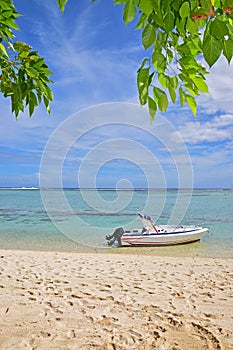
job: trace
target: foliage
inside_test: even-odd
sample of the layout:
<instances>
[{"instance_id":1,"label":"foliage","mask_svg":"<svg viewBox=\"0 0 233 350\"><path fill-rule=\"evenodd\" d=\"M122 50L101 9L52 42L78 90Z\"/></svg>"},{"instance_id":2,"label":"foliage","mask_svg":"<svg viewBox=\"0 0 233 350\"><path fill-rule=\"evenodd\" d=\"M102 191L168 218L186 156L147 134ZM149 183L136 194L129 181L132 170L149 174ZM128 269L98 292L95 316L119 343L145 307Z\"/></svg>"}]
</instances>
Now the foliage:
<instances>
[{"instance_id":1,"label":"foliage","mask_svg":"<svg viewBox=\"0 0 233 350\"><path fill-rule=\"evenodd\" d=\"M221 55L225 56L230 65L233 53L233 0L113 0L115 4L123 5L123 20L127 25L133 21L137 21L135 28L142 31L142 44L149 56L143 60L137 74L137 83L140 101L141 105L148 105L152 121L158 109L163 112L167 110L170 100L175 104L178 96L181 106L187 103L195 116L197 110L196 97L201 93L208 93L206 78L208 71L201 62L206 62L210 68L217 62ZM13 31L19 29L16 22L19 15L14 6L12 0L0 0L0 90L4 96L11 98L12 111L17 118L20 111L24 111L25 104L28 108L30 117L38 105L43 102L48 113L50 112L49 104L53 97L49 85L51 72L42 57L27 44L14 41ZM59 7L63 12L68 0L56 0Z\"/></svg>"},{"instance_id":2,"label":"foliage","mask_svg":"<svg viewBox=\"0 0 233 350\"><path fill-rule=\"evenodd\" d=\"M14 41L14 37L13 30L17 30L19 29L16 23L17 18L20 16L17 12L11 0L1 0L0 3L0 90L4 97L10 97L12 112L17 118L20 111L23 111L27 105L30 117L33 113L35 108L42 102L43 102L48 113L50 113L50 101L52 101L53 97L51 90L47 83L53 82L48 78L52 73L48 68L43 58L39 56L37 51L33 51L31 47L25 43Z\"/></svg>"},{"instance_id":3,"label":"foliage","mask_svg":"<svg viewBox=\"0 0 233 350\"><path fill-rule=\"evenodd\" d=\"M150 58L144 59L137 73L137 83L140 101L141 105L148 104L151 119L152 121L158 108L163 112L167 110L169 97L175 104L178 94L181 106L187 103L195 116L197 109L195 97L202 93L207 93L206 75L208 71L201 62L206 61L209 67L213 66L223 53L229 64L233 54L233 0L227 0L158 0L115 0L115 4L123 4L123 20L127 24L137 19L136 29L142 30L142 43Z\"/></svg>"},{"instance_id":4,"label":"foliage","mask_svg":"<svg viewBox=\"0 0 233 350\"><path fill-rule=\"evenodd\" d=\"M137 73L137 84L141 106L147 104L152 122L157 110L165 112L169 104L169 97L174 104L178 94L181 106L187 103L195 116L197 108L195 97L202 93L208 93L208 87L206 83L206 76L209 72L201 62L203 59L211 68L223 53L230 65L233 53L233 0L118 0L114 0L115 4L123 5L123 20L127 25L137 19L136 29L142 30L142 44L150 57L144 59ZM67 0L57 1L62 11Z\"/></svg>"}]
</instances>

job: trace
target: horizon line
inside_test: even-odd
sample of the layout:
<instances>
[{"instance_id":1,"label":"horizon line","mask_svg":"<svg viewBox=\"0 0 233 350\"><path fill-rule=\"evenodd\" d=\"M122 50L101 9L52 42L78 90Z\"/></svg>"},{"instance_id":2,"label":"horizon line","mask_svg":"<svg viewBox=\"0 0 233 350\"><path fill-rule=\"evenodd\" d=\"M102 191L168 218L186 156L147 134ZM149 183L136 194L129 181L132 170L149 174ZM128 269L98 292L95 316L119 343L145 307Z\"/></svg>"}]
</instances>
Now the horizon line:
<instances>
[{"instance_id":1,"label":"horizon line","mask_svg":"<svg viewBox=\"0 0 233 350\"><path fill-rule=\"evenodd\" d=\"M32 187L18 186L11 187L7 186L0 186L0 189L19 190L93 190L91 191L98 190L122 190L129 191L134 190L138 191L141 190L147 191L146 190L175 190L233 190L233 188L229 187L206 187L180 188L176 187L152 188L143 187L127 188L104 187L81 187L83 188L77 187L38 187L30 186Z\"/></svg>"}]
</instances>

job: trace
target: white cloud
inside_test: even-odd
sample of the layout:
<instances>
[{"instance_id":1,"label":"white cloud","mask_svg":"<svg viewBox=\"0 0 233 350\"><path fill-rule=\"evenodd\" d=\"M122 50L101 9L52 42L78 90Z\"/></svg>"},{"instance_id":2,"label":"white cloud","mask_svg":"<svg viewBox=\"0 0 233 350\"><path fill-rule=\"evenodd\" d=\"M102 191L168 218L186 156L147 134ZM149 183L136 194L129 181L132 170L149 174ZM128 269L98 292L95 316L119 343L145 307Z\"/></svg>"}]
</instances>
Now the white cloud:
<instances>
[{"instance_id":1,"label":"white cloud","mask_svg":"<svg viewBox=\"0 0 233 350\"><path fill-rule=\"evenodd\" d=\"M233 115L229 114L221 115L215 117L209 121L205 122L198 121L188 122L178 127L178 131L186 143L191 144L197 144L203 142L219 142L231 140L233 136ZM176 132L171 136L176 138Z\"/></svg>"},{"instance_id":2,"label":"white cloud","mask_svg":"<svg viewBox=\"0 0 233 350\"><path fill-rule=\"evenodd\" d=\"M209 94L203 94L197 98L198 104L201 110L206 114L213 114L217 112L228 113L232 111L232 102L233 80L233 66L228 64L225 58L221 57L214 66L210 69L210 73L207 77L207 83L209 87Z\"/></svg>"}]
</instances>

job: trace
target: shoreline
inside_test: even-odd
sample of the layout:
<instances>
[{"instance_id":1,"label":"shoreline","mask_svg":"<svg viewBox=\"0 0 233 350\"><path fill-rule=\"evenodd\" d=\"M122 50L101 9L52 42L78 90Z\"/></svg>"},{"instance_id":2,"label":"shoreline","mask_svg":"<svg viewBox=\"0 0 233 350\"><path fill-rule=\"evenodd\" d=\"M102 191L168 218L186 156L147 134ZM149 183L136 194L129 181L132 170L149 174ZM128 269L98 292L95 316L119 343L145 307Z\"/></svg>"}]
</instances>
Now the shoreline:
<instances>
[{"instance_id":1,"label":"shoreline","mask_svg":"<svg viewBox=\"0 0 233 350\"><path fill-rule=\"evenodd\" d=\"M233 349L233 290L232 283L233 259L192 257L175 257L132 254L63 252L0 249L0 349L47 349L116 350L129 349L146 350L153 349L196 350Z\"/></svg>"},{"instance_id":2,"label":"shoreline","mask_svg":"<svg viewBox=\"0 0 233 350\"><path fill-rule=\"evenodd\" d=\"M126 255L130 255L134 256L136 255L145 256L162 257L187 258L228 259L233 259L233 253L231 249L227 251L220 248L217 251L215 246L212 247L212 249L207 250L203 243L198 242L158 247L159 246L131 247L94 247L77 244L74 242L69 245L62 245L60 244L53 247L44 245L33 247L30 244L29 246L23 245L15 247L14 245L9 246L3 243L3 247L0 247L0 251L10 251L35 252L62 253L81 254L85 253L96 254L96 253L101 254Z\"/></svg>"}]
</instances>

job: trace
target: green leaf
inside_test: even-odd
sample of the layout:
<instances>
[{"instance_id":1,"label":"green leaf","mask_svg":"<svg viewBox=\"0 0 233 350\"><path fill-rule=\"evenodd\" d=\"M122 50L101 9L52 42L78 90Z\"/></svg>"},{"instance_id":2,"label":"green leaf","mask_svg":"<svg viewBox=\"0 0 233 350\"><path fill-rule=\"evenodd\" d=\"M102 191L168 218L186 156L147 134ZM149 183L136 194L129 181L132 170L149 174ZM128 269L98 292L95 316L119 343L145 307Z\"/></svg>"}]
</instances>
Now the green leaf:
<instances>
[{"instance_id":1,"label":"green leaf","mask_svg":"<svg viewBox=\"0 0 233 350\"><path fill-rule=\"evenodd\" d=\"M178 51L179 51L186 55L190 56L195 57L197 54L202 52L201 48L202 44L199 37L197 38L193 38L190 36L185 42L178 47Z\"/></svg>"},{"instance_id":2,"label":"green leaf","mask_svg":"<svg viewBox=\"0 0 233 350\"><path fill-rule=\"evenodd\" d=\"M4 21L5 25L7 25L7 26L16 30L19 30L19 28L14 19L8 18L10 19L8 19Z\"/></svg>"},{"instance_id":3,"label":"green leaf","mask_svg":"<svg viewBox=\"0 0 233 350\"><path fill-rule=\"evenodd\" d=\"M185 101L185 94L182 88L180 86L179 91L180 99L180 103L181 107L184 105Z\"/></svg>"},{"instance_id":4,"label":"green leaf","mask_svg":"<svg viewBox=\"0 0 233 350\"><path fill-rule=\"evenodd\" d=\"M174 0L172 6L173 4L173 8L178 12L180 7L182 3L182 0Z\"/></svg>"},{"instance_id":5,"label":"green leaf","mask_svg":"<svg viewBox=\"0 0 233 350\"><path fill-rule=\"evenodd\" d=\"M170 12L166 14L164 18L164 28L166 32L170 32L173 29L175 20L174 15L172 12Z\"/></svg>"},{"instance_id":6,"label":"green leaf","mask_svg":"<svg viewBox=\"0 0 233 350\"><path fill-rule=\"evenodd\" d=\"M147 101L148 93L148 89L149 73L149 68L143 68L138 70L137 79L137 83L139 95L139 98L141 105L145 105Z\"/></svg>"},{"instance_id":7,"label":"green leaf","mask_svg":"<svg viewBox=\"0 0 233 350\"><path fill-rule=\"evenodd\" d=\"M147 22L147 17L143 12L140 17L136 26L136 29L140 29L144 28Z\"/></svg>"},{"instance_id":8,"label":"green leaf","mask_svg":"<svg viewBox=\"0 0 233 350\"><path fill-rule=\"evenodd\" d=\"M47 107L46 105L46 110L49 115L51 112L50 105L48 105Z\"/></svg>"},{"instance_id":9,"label":"green leaf","mask_svg":"<svg viewBox=\"0 0 233 350\"><path fill-rule=\"evenodd\" d=\"M204 37L203 47L203 51L204 57L206 61L209 65L211 67L217 61L221 54L223 47L222 42L218 40L214 37L208 33L206 33L206 34Z\"/></svg>"},{"instance_id":10,"label":"green leaf","mask_svg":"<svg viewBox=\"0 0 233 350\"><path fill-rule=\"evenodd\" d=\"M173 60L173 52L171 50L167 49L167 56L170 64Z\"/></svg>"},{"instance_id":11,"label":"green leaf","mask_svg":"<svg viewBox=\"0 0 233 350\"><path fill-rule=\"evenodd\" d=\"M164 72L166 68L166 57L165 59L164 55L157 51L153 51L155 52L152 55L152 61L155 68L158 72Z\"/></svg>"},{"instance_id":12,"label":"green leaf","mask_svg":"<svg viewBox=\"0 0 233 350\"><path fill-rule=\"evenodd\" d=\"M203 13L207 14L208 13L211 11L212 5L210 0L202 0L201 4L201 8L202 12Z\"/></svg>"},{"instance_id":13,"label":"green leaf","mask_svg":"<svg viewBox=\"0 0 233 350\"><path fill-rule=\"evenodd\" d=\"M186 94L185 93L185 98L190 108L194 115L195 116L196 116L197 106L195 98L193 96Z\"/></svg>"},{"instance_id":14,"label":"green leaf","mask_svg":"<svg viewBox=\"0 0 233 350\"><path fill-rule=\"evenodd\" d=\"M0 44L0 49L3 54L8 57L8 55L4 45L1 43Z\"/></svg>"},{"instance_id":15,"label":"green leaf","mask_svg":"<svg viewBox=\"0 0 233 350\"><path fill-rule=\"evenodd\" d=\"M179 13L182 19L183 19L190 16L190 7L189 2L185 1L187 2L184 2L181 6L179 10Z\"/></svg>"},{"instance_id":16,"label":"green leaf","mask_svg":"<svg viewBox=\"0 0 233 350\"><path fill-rule=\"evenodd\" d=\"M123 13L123 19L126 24L130 23L135 18L136 14L136 7L134 3L134 0L128 0L124 8Z\"/></svg>"},{"instance_id":17,"label":"green leaf","mask_svg":"<svg viewBox=\"0 0 233 350\"><path fill-rule=\"evenodd\" d=\"M144 67L148 62L149 64L149 59L148 58L144 58L141 64L140 69L144 68Z\"/></svg>"},{"instance_id":18,"label":"green leaf","mask_svg":"<svg viewBox=\"0 0 233 350\"><path fill-rule=\"evenodd\" d=\"M36 69L29 67L31 68L27 68L26 73L27 71L28 76L32 78L37 78L38 76L38 71Z\"/></svg>"},{"instance_id":19,"label":"green leaf","mask_svg":"<svg viewBox=\"0 0 233 350\"><path fill-rule=\"evenodd\" d=\"M13 48L18 52L29 51L31 47L23 42L17 42L19 41L15 42L13 45Z\"/></svg>"},{"instance_id":20,"label":"green leaf","mask_svg":"<svg viewBox=\"0 0 233 350\"><path fill-rule=\"evenodd\" d=\"M168 88L169 90L170 96L173 103L177 102L176 101L176 93L174 88L173 88L170 84Z\"/></svg>"},{"instance_id":21,"label":"green leaf","mask_svg":"<svg viewBox=\"0 0 233 350\"><path fill-rule=\"evenodd\" d=\"M12 11L10 10L5 10L7 11L2 11L1 14L2 18L6 19L7 18L12 18Z\"/></svg>"},{"instance_id":22,"label":"green leaf","mask_svg":"<svg viewBox=\"0 0 233 350\"><path fill-rule=\"evenodd\" d=\"M143 68L138 70L137 78L138 88L140 91L140 88L148 82L149 74L149 68Z\"/></svg>"},{"instance_id":23,"label":"green leaf","mask_svg":"<svg viewBox=\"0 0 233 350\"><path fill-rule=\"evenodd\" d=\"M148 97L148 103L150 118L151 123L154 119L154 117L156 113L157 109L157 105L155 101L149 96Z\"/></svg>"},{"instance_id":24,"label":"green leaf","mask_svg":"<svg viewBox=\"0 0 233 350\"><path fill-rule=\"evenodd\" d=\"M178 80L177 76L172 76L174 77L170 77L170 82L172 87L175 89L178 87Z\"/></svg>"},{"instance_id":25,"label":"green leaf","mask_svg":"<svg viewBox=\"0 0 233 350\"><path fill-rule=\"evenodd\" d=\"M191 56L185 56L187 57L182 57L179 61L179 62L185 69L189 68L193 68L198 69L200 68L200 64L197 62L196 58L194 58Z\"/></svg>"},{"instance_id":26,"label":"green leaf","mask_svg":"<svg viewBox=\"0 0 233 350\"><path fill-rule=\"evenodd\" d=\"M216 18L215 20L210 23L210 34L215 37L215 38L220 40L224 38L224 36L228 35L228 28L226 22L221 21Z\"/></svg>"},{"instance_id":27,"label":"green leaf","mask_svg":"<svg viewBox=\"0 0 233 350\"><path fill-rule=\"evenodd\" d=\"M64 12L65 6L68 0L56 0L61 11Z\"/></svg>"},{"instance_id":28,"label":"green leaf","mask_svg":"<svg viewBox=\"0 0 233 350\"><path fill-rule=\"evenodd\" d=\"M152 13L154 9L153 5L152 0L140 0L139 5L138 5L141 11L148 16Z\"/></svg>"},{"instance_id":29,"label":"green leaf","mask_svg":"<svg viewBox=\"0 0 233 350\"><path fill-rule=\"evenodd\" d=\"M195 35L197 33L199 25L197 20L195 23L191 18L187 18L186 28L188 32L189 31L190 34Z\"/></svg>"},{"instance_id":30,"label":"green leaf","mask_svg":"<svg viewBox=\"0 0 233 350\"><path fill-rule=\"evenodd\" d=\"M162 86L166 88L167 88L170 82L169 83L169 79L167 75L163 73L159 73L158 75L158 79L161 85Z\"/></svg>"},{"instance_id":31,"label":"green leaf","mask_svg":"<svg viewBox=\"0 0 233 350\"><path fill-rule=\"evenodd\" d=\"M160 1L160 6L163 13L165 14L169 12L170 12L171 9L170 4L174 1L172 0L167 0L165 1Z\"/></svg>"},{"instance_id":32,"label":"green leaf","mask_svg":"<svg viewBox=\"0 0 233 350\"><path fill-rule=\"evenodd\" d=\"M45 96L48 101L52 101L53 99L53 94L51 90L48 85L44 84L43 89L43 96L45 99Z\"/></svg>"},{"instance_id":33,"label":"green leaf","mask_svg":"<svg viewBox=\"0 0 233 350\"><path fill-rule=\"evenodd\" d=\"M232 0L224 0L223 3L223 8L224 10L230 7L232 7Z\"/></svg>"},{"instance_id":34,"label":"green leaf","mask_svg":"<svg viewBox=\"0 0 233 350\"><path fill-rule=\"evenodd\" d=\"M166 94L164 91L164 94L162 94L158 102L158 104L160 111L165 112L167 110L168 104L168 99Z\"/></svg>"},{"instance_id":35,"label":"green leaf","mask_svg":"<svg viewBox=\"0 0 233 350\"><path fill-rule=\"evenodd\" d=\"M153 80L153 79L155 72L153 72L149 75L148 82L148 86L150 86Z\"/></svg>"},{"instance_id":36,"label":"green leaf","mask_svg":"<svg viewBox=\"0 0 233 350\"><path fill-rule=\"evenodd\" d=\"M153 90L155 100L158 104L160 111L165 112L168 106L168 99L166 93L164 91L157 87L154 87Z\"/></svg>"},{"instance_id":37,"label":"green leaf","mask_svg":"<svg viewBox=\"0 0 233 350\"><path fill-rule=\"evenodd\" d=\"M29 113L30 117L31 117L33 113L36 106L38 105L36 96L31 90L29 100Z\"/></svg>"},{"instance_id":38,"label":"green leaf","mask_svg":"<svg viewBox=\"0 0 233 350\"><path fill-rule=\"evenodd\" d=\"M162 94L164 94L164 91L159 88L155 86L153 89L154 97L156 102L158 102L158 101Z\"/></svg>"},{"instance_id":39,"label":"green leaf","mask_svg":"<svg viewBox=\"0 0 233 350\"><path fill-rule=\"evenodd\" d=\"M179 39L183 37L186 37L186 32L185 23L186 23L185 19L180 19L178 16L176 19L176 26L179 37Z\"/></svg>"},{"instance_id":40,"label":"green leaf","mask_svg":"<svg viewBox=\"0 0 233 350\"><path fill-rule=\"evenodd\" d=\"M158 31L157 34L157 40L158 44L162 47L160 48L165 48L167 43L168 34L161 31Z\"/></svg>"},{"instance_id":41,"label":"green leaf","mask_svg":"<svg viewBox=\"0 0 233 350\"><path fill-rule=\"evenodd\" d=\"M200 77L194 77L193 80L194 84L195 84L199 91L207 93L209 92L208 87L204 79Z\"/></svg>"},{"instance_id":42,"label":"green leaf","mask_svg":"<svg viewBox=\"0 0 233 350\"><path fill-rule=\"evenodd\" d=\"M233 52L233 40L229 38L227 39L229 40L224 40L223 43L223 53L227 60L230 65L231 58L232 60Z\"/></svg>"},{"instance_id":43,"label":"green leaf","mask_svg":"<svg viewBox=\"0 0 233 350\"><path fill-rule=\"evenodd\" d=\"M188 91L194 96L198 96L199 94L199 92L195 85L192 83L191 85L189 82L185 82L185 83L184 85L187 90Z\"/></svg>"},{"instance_id":44,"label":"green leaf","mask_svg":"<svg viewBox=\"0 0 233 350\"><path fill-rule=\"evenodd\" d=\"M155 14L151 14L151 18L152 18L154 22L157 26L162 28L164 24L163 17L163 16L160 5L160 1L157 1L158 4L154 5L156 9Z\"/></svg>"},{"instance_id":45,"label":"green leaf","mask_svg":"<svg viewBox=\"0 0 233 350\"><path fill-rule=\"evenodd\" d=\"M156 38L156 31L154 27L149 23L148 23L144 29L142 33L142 42L145 49L149 48L154 42Z\"/></svg>"}]
</instances>

